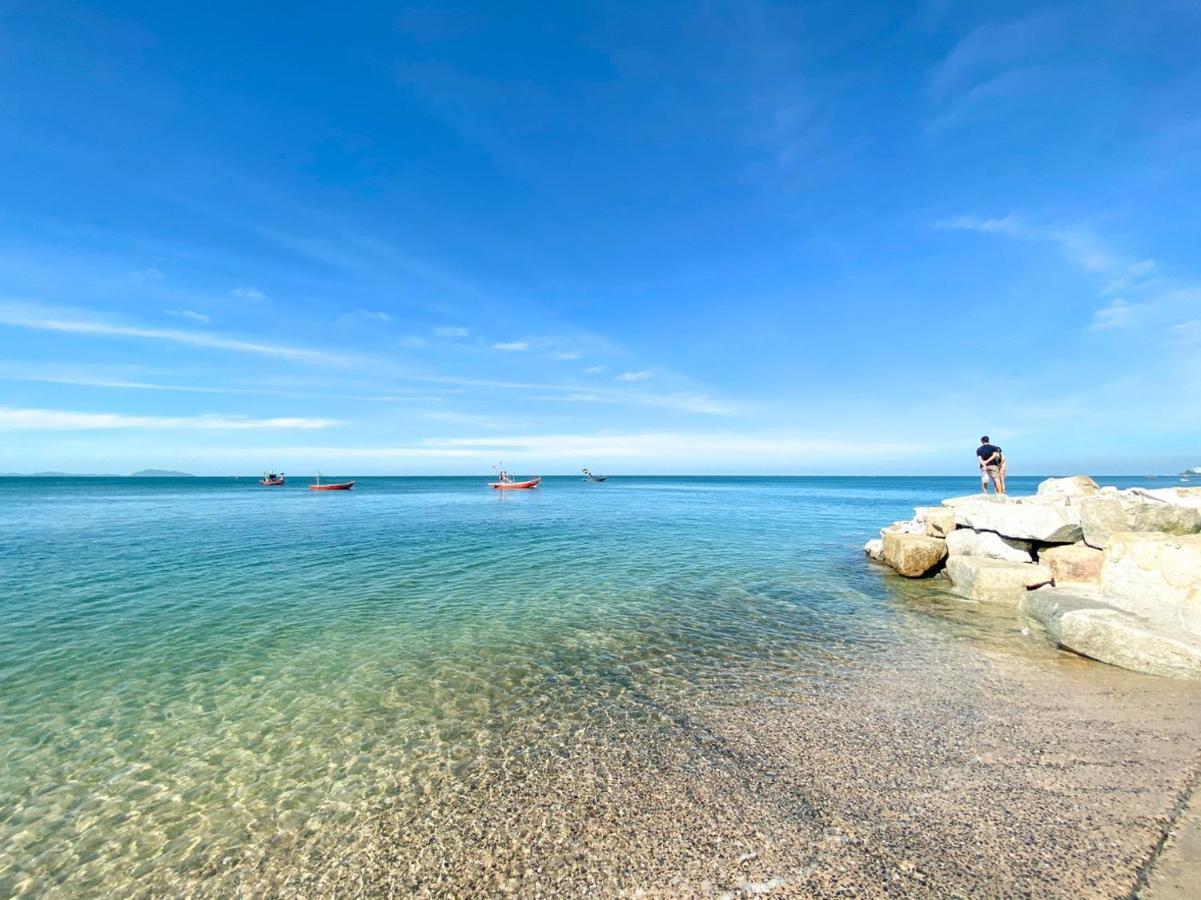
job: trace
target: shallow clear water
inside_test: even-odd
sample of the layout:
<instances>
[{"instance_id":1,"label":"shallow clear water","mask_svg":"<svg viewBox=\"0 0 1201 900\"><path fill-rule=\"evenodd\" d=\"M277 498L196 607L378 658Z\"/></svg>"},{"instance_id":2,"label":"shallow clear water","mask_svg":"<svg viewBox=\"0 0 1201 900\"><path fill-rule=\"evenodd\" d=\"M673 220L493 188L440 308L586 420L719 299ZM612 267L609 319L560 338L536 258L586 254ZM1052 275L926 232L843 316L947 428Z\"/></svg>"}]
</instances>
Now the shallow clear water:
<instances>
[{"instance_id":1,"label":"shallow clear water","mask_svg":"<svg viewBox=\"0 0 1201 900\"><path fill-rule=\"evenodd\" d=\"M249 479L9 479L0 486L0 894L120 892L149 877L161 886L203 874L222 861L268 856L283 836L354 822L366 805L392 796L414 801L450 778L470 786L472 773L503 754L553 752L567 733L652 727L673 697L699 691L716 698L727 681L780 674L826 684L923 629L970 633L978 625L920 612L864 560L859 547L884 524L912 514L912 507L976 489L972 478L618 478L593 486L574 478L549 478L539 491L498 495L474 478L366 478L350 493L313 494L301 482L265 490ZM1035 479L1010 478L1013 493L1032 490Z\"/></svg>"}]
</instances>

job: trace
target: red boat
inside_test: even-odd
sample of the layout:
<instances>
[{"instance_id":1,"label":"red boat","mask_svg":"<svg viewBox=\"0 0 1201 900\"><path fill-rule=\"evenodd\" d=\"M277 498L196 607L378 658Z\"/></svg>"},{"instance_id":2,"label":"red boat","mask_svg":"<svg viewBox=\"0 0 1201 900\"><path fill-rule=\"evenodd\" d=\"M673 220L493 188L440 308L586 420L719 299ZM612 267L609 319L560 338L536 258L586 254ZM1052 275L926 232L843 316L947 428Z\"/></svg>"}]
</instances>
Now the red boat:
<instances>
[{"instance_id":1,"label":"red boat","mask_svg":"<svg viewBox=\"0 0 1201 900\"><path fill-rule=\"evenodd\" d=\"M498 468L498 482L490 483L490 487L496 490L523 490L536 488L540 485L542 478L538 477L524 481L514 481L512 475L506 471Z\"/></svg>"},{"instance_id":2,"label":"red boat","mask_svg":"<svg viewBox=\"0 0 1201 900\"><path fill-rule=\"evenodd\" d=\"M265 473L259 484L263 486L281 486L286 483L286 479L284 473Z\"/></svg>"},{"instance_id":3,"label":"red boat","mask_svg":"<svg viewBox=\"0 0 1201 900\"><path fill-rule=\"evenodd\" d=\"M309 491L343 491L352 489L356 482L352 480L348 482L322 484L320 474L318 474L316 483L309 486Z\"/></svg>"}]
</instances>

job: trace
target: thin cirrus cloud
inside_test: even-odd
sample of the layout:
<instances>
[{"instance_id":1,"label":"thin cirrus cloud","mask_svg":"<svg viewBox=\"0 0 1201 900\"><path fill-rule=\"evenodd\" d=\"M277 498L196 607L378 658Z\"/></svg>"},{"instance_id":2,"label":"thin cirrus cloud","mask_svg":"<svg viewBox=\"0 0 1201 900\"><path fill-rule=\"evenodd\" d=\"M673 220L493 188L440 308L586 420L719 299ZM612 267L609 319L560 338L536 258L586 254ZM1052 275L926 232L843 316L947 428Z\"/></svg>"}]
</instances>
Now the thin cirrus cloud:
<instances>
[{"instance_id":1,"label":"thin cirrus cloud","mask_svg":"<svg viewBox=\"0 0 1201 900\"><path fill-rule=\"evenodd\" d=\"M617 376L618 380L629 382L637 382L646 380L652 377L652 373L647 370L640 370L638 371L628 371L622 373Z\"/></svg>"},{"instance_id":2,"label":"thin cirrus cloud","mask_svg":"<svg viewBox=\"0 0 1201 900\"><path fill-rule=\"evenodd\" d=\"M1120 298L1115 298L1111 303L1095 312L1089 326L1090 330L1101 331L1119 329L1131 327L1135 323L1137 315L1137 307Z\"/></svg>"},{"instance_id":3,"label":"thin cirrus cloud","mask_svg":"<svg viewBox=\"0 0 1201 900\"><path fill-rule=\"evenodd\" d=\"M414 458L489 461L504 453L506 459L574 462L581 459L602 459L654 464L676 462L683 457L704 462L735 458L747 462L773 464L786 462L791 466L812 460L877 460L882 453L891 458L918 458L948 448L931 442L874 442L831 436L734 434L727 432L605 432L581 434L562 433L439 439L430 439L406 444L371 446L280 447L271 451L272 458L298 457L370 461ZM239 458L252 451L233 448L215 448L212 455Z\"/></svg>"},{"instance_id":4,"label":"thin cirrus cloud","mask_svg":"<svg viewBox=\"0 0 1201 900\"><path fill-rule=\"evenodd\" d=\"M255 302L260 302L266 300L266 294L257 288L245 286L241 286L233 289L230 293L234 298Z\"/></svg>"},{"instance_id":5,"label":"thin cirrus cloud","mask_svg":"<svg viewBox=\"0 0 1201 900\"><path fill-rule=\"evenodd\" d=\"M61 430L65 431L127 429L198 430L256 430L279 429L315 430L335 427L346 424L338 420L319 418L281 417L262 419L238 416L205 415L178 417L150 416L136 416L117 413L100 413L42 409L28 409L0 407L0 430Z\"/></svg>"},{"instance_id":6,"label":"thin cirrus cloud","mask_svg":"<svg viewBox=\"0 0 1201 900\"><path fill-rule=\"evenodd\" d=\"M497 342L492 345L494 349L507 352L520 352L528 350L530 345L527 341L519 341Z\"/></svg>"},{"instance_id":7,"label":"thin cirrus cloud","mask_svg":"<svg viewBox=\"0 0 1201 900\"><path fill-rule=\"evenodd\" d=\"M207 332L117 324L87 319L62 316L49 312L0 307L0 324L35 330L69 333L98 337L124 337L182 344L326 365L347 366L351 364L350 358L329 352L287 345L249 341Z\"/></svg>"},{"instance_id":8,"label":"thin cirrus cloud","mask_svg":"<svg viewBox=\"0 0 1201 900\"><path fill-rule=\"evenodd\" d=\"M381 311L359 310L341 315L338 320L340 324L388 324L392 322L392 317L389 313Z\"/></svg>"},{"instance_id":9,"label":"thin cirrus cloud","mask_svg":"<svg viewBox=\"0 0 1201 900\"><path fill-rule=\"evenodd\" d=\"M443 338L466 338L469 334L469 328L458 326L440 326L432 329L434 335Z\"/></svg>"},{"instance_id":10,"label":"thin cirrus cloud","mask_svg":"<svg viewBox=\"0 0 1201 900\"><path fill-rule=\"evenodd\" d=\"M178 310L172 310L168 311L170 315L196 322L202 324L208 324L212 321L208 315L189 309L182 309Z\"/></svg>"}]
</instances>

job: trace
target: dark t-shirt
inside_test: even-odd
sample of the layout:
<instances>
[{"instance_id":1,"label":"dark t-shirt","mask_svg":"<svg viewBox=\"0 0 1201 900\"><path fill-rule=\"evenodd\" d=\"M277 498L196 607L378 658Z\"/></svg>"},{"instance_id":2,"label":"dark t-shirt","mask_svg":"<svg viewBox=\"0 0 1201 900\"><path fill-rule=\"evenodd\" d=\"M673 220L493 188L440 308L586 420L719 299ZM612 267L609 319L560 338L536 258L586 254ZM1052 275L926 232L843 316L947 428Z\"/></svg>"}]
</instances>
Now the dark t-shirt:
<instances>
[{"instance_id":1,"label":"dark t-shirt","mask_svg":"<svg viewBox=\"0 0 1201 900\"><path fill-rule=\"evenodd\" d=\"M1001 448L991 444L983 444L976 450L976 454L982 462L993 456L994 453L998 455L998 459L993 461L990 465L999 465L1000 460Z\"/></svg>"}]
</instances>

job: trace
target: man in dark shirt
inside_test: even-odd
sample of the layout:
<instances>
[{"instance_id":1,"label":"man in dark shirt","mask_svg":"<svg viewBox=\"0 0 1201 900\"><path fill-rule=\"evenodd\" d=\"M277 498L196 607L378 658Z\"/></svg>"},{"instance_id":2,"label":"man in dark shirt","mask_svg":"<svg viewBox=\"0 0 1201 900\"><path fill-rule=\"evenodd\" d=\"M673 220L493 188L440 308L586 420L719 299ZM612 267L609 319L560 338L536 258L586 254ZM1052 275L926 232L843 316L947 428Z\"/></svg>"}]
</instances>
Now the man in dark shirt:
<instances>
[{"instance_id":1,"label":"man in dark shirt","mask_svg":"<svg viewBox=\"0 0 1201 900\"><path fill-rule=\"evenodd\" d=\"M988 485L991 480L995 494L1005 494L1005 489L1001 474L1003 460L1002 449L990 443L989 437L986 435L981 437L981 444L976 451L981 473L981 488L984 493L988 494Z\"/></svg>"}]
</instances>

